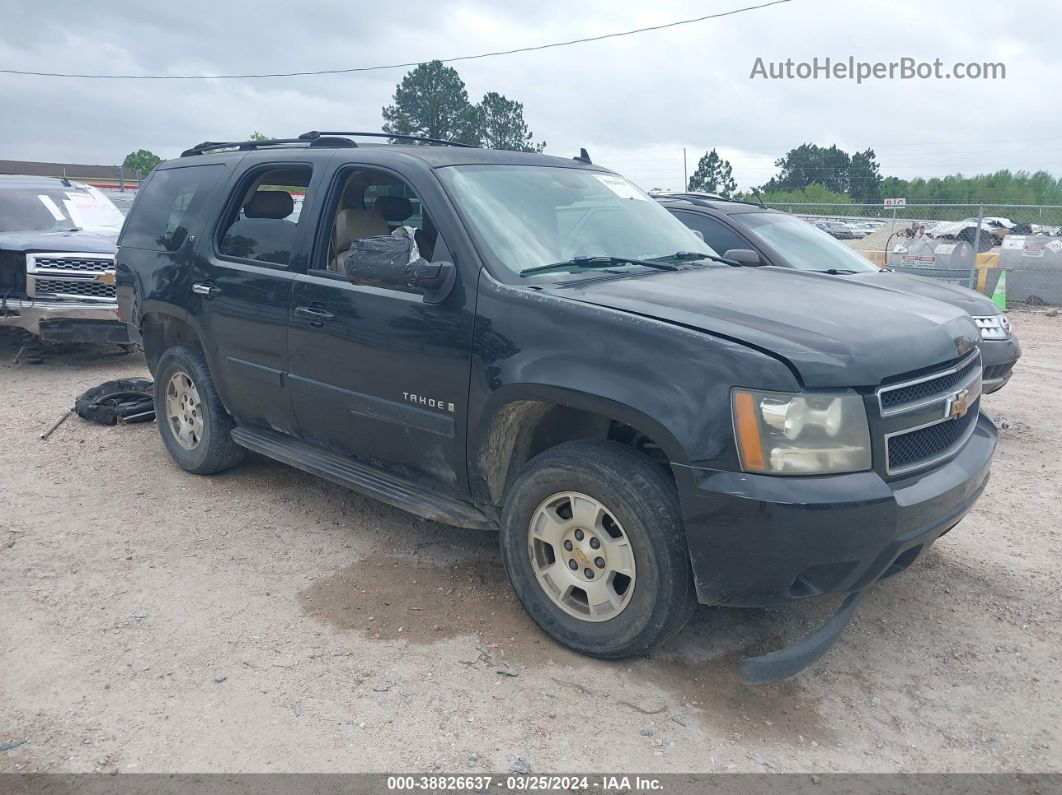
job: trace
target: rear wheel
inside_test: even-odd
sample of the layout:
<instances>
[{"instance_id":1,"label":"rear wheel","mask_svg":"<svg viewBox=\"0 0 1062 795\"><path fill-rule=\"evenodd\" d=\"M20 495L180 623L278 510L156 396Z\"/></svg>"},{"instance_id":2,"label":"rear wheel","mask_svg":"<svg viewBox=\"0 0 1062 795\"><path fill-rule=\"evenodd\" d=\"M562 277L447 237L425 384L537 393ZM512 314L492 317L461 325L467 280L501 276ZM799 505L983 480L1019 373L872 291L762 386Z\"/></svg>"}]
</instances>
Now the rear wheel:
<instances>
[{"instance_id":1,"label":"rear wheel","mask_svg":"<svg viewBox=\"0 0 1062 795\"><path fill-rule=\"evenodd\" d=\"M222 404L202 353L198 350L187 346L177 346L164 351L155 370L155 388L154 399L160 434L171 456L180 467L195 474L210 474L230 468L242 459L244 452L230 437L235 423Z\"/></svg>"},{"instance_id":2,"label":"rear wheel","mask_svg":"<svg viewBox=\"0 0 1062 795\"><path fill-rule=\"evenodd\" d=\"M557 641L582 653L604 658L620 658L645 652L680 630L697 606L681 518L673 485L648 458L618 444L607 442L570 442L549 450L532 460L518 477L507 495L502 517L501 544L504 564L517 596L532 618Z\"/></svg>"}]
</instances>

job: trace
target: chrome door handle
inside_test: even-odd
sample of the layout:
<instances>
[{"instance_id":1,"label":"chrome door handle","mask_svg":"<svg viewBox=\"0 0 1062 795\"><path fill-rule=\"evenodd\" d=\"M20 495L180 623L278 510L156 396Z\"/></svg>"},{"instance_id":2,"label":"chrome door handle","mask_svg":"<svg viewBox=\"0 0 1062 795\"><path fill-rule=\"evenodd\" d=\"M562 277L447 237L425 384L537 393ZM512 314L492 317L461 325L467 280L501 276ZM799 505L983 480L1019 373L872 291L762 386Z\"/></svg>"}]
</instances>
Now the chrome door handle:
<instances>
[{"instance_id":1,"label":"chrome door handle","mask_svg":"<svg viewBox=\"0 0 1062 795\"><path fill-rule=\"evenodd\" d=\"M214 285L206 283L194 283L191 289L194 294L202 295L208 298L211 298L221 293L221 289Z\"/></svg>"},{"instance_id":2,"label":"chrome door handle","mask_svg":"<svg viewBox=\"0 0 1062 795\"><path fill-rule=\"evenodd\" d=\"M335 318L335 314L327 310L323 306L317 305L312 305L308 306L295 306L294 313L298 316L309 319L312 325L318 326Z\"/></svg>"}]
</instances>

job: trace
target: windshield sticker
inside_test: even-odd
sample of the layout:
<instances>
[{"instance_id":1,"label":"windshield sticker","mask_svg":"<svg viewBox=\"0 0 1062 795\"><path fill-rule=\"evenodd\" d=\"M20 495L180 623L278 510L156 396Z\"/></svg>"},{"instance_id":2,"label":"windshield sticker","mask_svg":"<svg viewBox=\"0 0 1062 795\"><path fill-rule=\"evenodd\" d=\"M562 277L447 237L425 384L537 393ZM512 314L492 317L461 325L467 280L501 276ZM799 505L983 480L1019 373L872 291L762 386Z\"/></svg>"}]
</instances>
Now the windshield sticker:
<instances>
[{"instance_id":1,"label":"windshield sticker","mask_svg":"<svg viewBox=\"0 0 1062 795\"><path fill-rule=\"evenodd\" d=\"M66 217L50 196L39 194L38 198L56 221L62 221L66 220Z\"/></svg>"},{"instance_id":2,"label":"windshield sticker","mask_svg":"<svg viewBox=\"0 0 1062 795\"><path fill-rule=\"evenodd\" d=\"M121 227L123 218L120 212L105 196L94 189L90 188L87 192L67 192L67 198L63 203L76 225L82 229L94 231L117 231Z\"/></svg>"},{"instance_id":3,"label":"windshield sticker","mask_svg":"<svg viewBox=\"0 0 1062 795\"><path fill-rule=\"evenodd\" d=\"M649 197L641 192L626 180L621 177L615 175L601 174L594 174L596 179L620 198L648 201Z\"/></svg>"}]
</instances>

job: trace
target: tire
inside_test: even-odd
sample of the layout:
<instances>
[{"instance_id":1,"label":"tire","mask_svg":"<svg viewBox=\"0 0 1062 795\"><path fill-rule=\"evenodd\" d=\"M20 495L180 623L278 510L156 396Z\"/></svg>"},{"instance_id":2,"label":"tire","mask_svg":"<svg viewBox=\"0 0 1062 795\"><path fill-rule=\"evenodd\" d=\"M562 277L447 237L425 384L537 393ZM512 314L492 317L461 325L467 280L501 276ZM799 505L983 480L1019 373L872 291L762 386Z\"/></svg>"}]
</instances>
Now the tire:
<instances>
[{"instance_id":1,"label":"tire","mask_svg":"<svg viewBox=\"0 0 1062 795\"><path fill-rule=\"evenodd\" d=\"M212 474L234 467L243 457L245 451L230 438L235 423L222 404L205 360L200 351L189 346L178 346L167 349L161 356L155 371L154 399L161 437L172 458L183 470L200 475ZM180 408L183 396L189 396L184 409ZM172 411L176 401L178 412ZM195 422L186 421L190 416Z\"/></svg>"},{"instance_id":2,"label":"tire","mask_svg":"<svg viewBox=\"0 0 1062 795\"><path fill-rule=\"evenodd\" d=\"M535 457L520 473L507 493L502 513L500 539L503 564L516 595L533 620L554 639L577 652L604 659L618 659L641 654L670 638L687 623L697 604L681 515L674 487L649 459L617 443L579 441L562 444ZM602 550L609 556L604 567L599 567ZM591 593L598 594L598 605L591 608ZM571 551L561 546L569 542L579 546ZM576 561L576 572L570 572L571 561ZM595 575L593 580L586 579L588 570Z\"/></svg>"}]
</instances>

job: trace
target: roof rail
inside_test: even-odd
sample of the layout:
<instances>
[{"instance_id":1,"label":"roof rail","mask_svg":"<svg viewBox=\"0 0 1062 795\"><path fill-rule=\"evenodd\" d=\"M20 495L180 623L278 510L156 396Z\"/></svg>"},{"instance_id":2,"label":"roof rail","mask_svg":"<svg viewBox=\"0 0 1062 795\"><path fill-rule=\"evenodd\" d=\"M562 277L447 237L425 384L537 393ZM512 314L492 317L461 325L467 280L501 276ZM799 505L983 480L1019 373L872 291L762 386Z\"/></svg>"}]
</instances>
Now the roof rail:
<instances>
[{"instance_id":1,"label":"roof rail","mask_svg":"<svg viewBox=\"0 0 1062 795\"><path fill-rule=\"evenodd\" d=\"M356 147L357 143L349 139L353 136L358 136L396 139L459 147L477 148L468 144L442 139L410 135L368 132L328 132L310 131L300 135L296 138L286 138L224 142L206 141L182 152L181 157L195 156L223 149L233 149L239 151L250 151L262 148L295 144L307 145L313 147L326 147L343 148Z\"/></svg>"},{"instance_id":2,"label":"roof rail","mask_svg":"<svg viewBox=\"0 0 1062 795\"><path fill-rule=\"evenodd\" d=\"M311 140L299 138L256 140L237 142L204 142L182 152L181 157L193 156L203 154L221 149L234 149L240 151L249 151L281 145L300 144L315 147L349 148L356 147L356 143L346 138L323 137L323 136Z\"/></svg>"},{"instance_id":3,"label":"roof rail","mask_svg":"<svg viewBox=\"0 0 1062 795\"><path fill-rule=\"evenodd\" d=\"M652 195L663 198L677 198L686 200L696 204L711 201L748 204L761 207L764 205L744 200L724 197L718 194L695 192L660 192Z\"/></svg>"},{"instance_id":4,"label":"roof rail","mask_svg":"<svg viewBox=\"0 0 1062 795\"><path fill-rule=\"evenodd\" d=\"M325 136L351 136L396 139L467 148L479 148L473 145L450 140L430 137L379 132L364 132L310 131L300 135L298 140L307 141L313 141Z\"/></svg>"}]
</instances>

